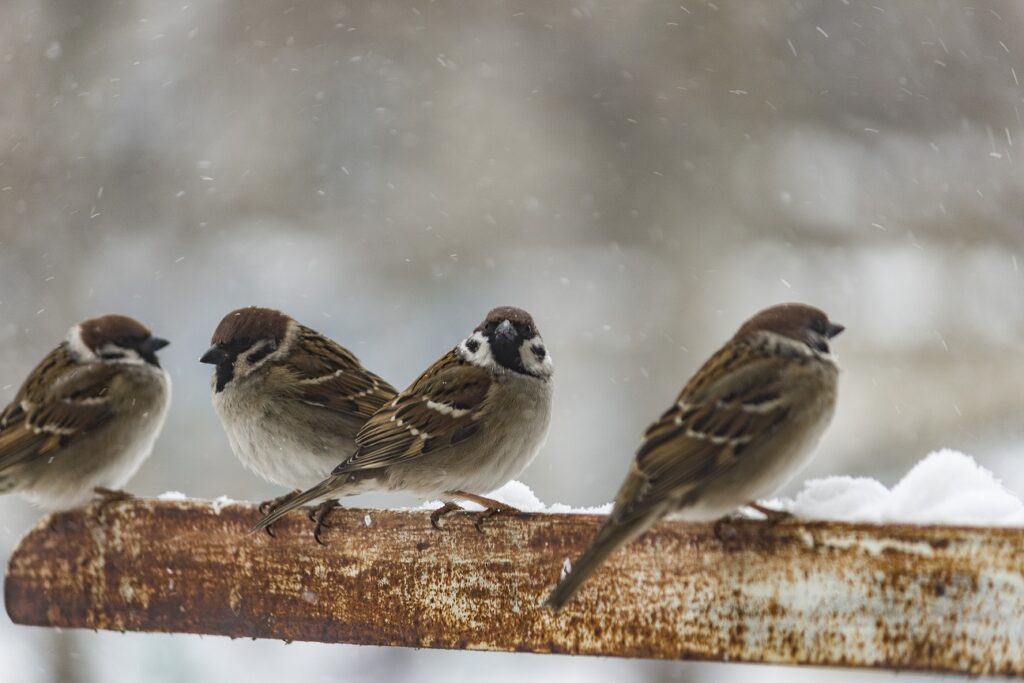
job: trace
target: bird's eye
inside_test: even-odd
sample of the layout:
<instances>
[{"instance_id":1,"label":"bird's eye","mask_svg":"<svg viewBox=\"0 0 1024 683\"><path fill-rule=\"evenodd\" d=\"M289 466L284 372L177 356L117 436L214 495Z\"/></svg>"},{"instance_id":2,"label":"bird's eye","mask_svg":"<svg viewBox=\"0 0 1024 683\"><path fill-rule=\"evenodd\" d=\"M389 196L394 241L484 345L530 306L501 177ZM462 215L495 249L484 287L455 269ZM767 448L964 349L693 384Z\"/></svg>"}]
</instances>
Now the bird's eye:
<instances>
[{"instance_id":1,"label":"bird's eye","mask_svg":"<svg viewBox=\"0 0 1024 683\"><path fill-rule=\"evenodd\" d=\"M531 350L538 360L543 360L546 355L546 349L542 346L532 346Z\"/></svg>"},{"instance_id":2,"label":"bird's eye","mask_svg":"<svg viewBox=\"0 0 1024 683\"><path fill-rule=\"evenodd\" d=\"M109 360L117 360L125 358L125 353L121 351L107 351L101 353L100 356L102 359Z\"/></svg>"},{"instance_id":3,"label":"bird's eye","mask_svg":"<svg viewBox=\"0 0 1024 683\"><path fill-rule=\"evenodd\" d=\"M476 353L478 350L480 345L478 341L474 339L470 339L465 342L465 346L467 350L471 353Z\"/></svg>"}]
</instances>

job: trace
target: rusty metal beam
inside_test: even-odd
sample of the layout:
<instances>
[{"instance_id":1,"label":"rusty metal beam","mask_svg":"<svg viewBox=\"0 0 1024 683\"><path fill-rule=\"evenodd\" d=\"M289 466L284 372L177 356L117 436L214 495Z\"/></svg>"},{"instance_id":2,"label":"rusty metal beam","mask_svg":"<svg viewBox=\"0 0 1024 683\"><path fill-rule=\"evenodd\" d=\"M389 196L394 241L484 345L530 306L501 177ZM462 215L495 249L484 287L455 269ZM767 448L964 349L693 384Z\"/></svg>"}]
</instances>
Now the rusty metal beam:
<instances>
[{"instance_id":1,"label":"rusty metal beam","mask_svg":"<svg viewBox=\"0 0 1024 683\"><path fill-rule=\"evenodd\" d=\"M31 625L183 633L416 647L846 666L1020 676L1024 673L1024 529L985 529L784 522L776 525L738 521L728 542L718 540L709 525L664 522L611 560L560 615L538 606L559 577L564 560L581 552L600 520L596 516L542 514L492 518L481 534L465 516L454 515L443 532L430 528L425 511L338 510L323 547L314 543L307 520L297 514L279 524L277 538L245 532L258 516L253 506L133 500L98 511L95 507L46 517L24 538L10 559L5 585L6 610L14 622Z\"/></svg>"}]
</instances>

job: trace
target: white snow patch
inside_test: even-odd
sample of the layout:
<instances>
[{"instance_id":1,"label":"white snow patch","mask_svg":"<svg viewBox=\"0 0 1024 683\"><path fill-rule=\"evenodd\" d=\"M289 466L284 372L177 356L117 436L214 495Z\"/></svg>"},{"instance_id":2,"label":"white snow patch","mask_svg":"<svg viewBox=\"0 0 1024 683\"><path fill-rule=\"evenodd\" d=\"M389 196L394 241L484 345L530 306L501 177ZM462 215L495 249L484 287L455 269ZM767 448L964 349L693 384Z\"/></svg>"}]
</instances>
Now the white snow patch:
<instances>
[{"instance_id":1,"label":"white snow patch","mask_svg":"<svg viewBox=\"0 0 1024 683\"><path fill-rule=\"evenodd\" d=\"M856 522L887 523L949 524L985 526L1009 526L1024 525L1024 502L1007 489L990 471L980 466L972 457L950 449L943 449L929 455L915 465L891 490L874 479L837 476L807 481L795 498L770 501L766 505L788 511L799 517Z\"/></svg>"},{"instance_id":2,"label":"white snow patch","mask_svg":"<svg viewBox=\"0 0 1024 683\"><path fill-rule=\"evenodd\" d=\"M226 506L231 505L237 502L226 495L222 495L210 502L215 513L216 514L220 514L221 510Z\"/></svg>"},{"instance_id":3,"label":"white snow patch","mask_svg":"<svg viewBox=\"0 0 1024 683\"><path fill-rule=\"evenodd\" d=\"M607 515L612 511L614 502L608 502L603 504L594 506L572 507L562 503L554 503L547 507L545 512L564 514L594 514Z\"/></svg>"},{"instance_id":4,"label":"white snow patch","mask_svg":"<svg viewBox=\"0 0 1024 683\"><path fill-rule=\"evenodd\" d=\"M512 480L500 488L487 494L486 497L492 498L524 512L537 513L582 514L608 514L613 507L611 502L599 506L583 507L576 508L560 503L545 504L537 497L529 486L516 480ZM443 505L442 501L427 501L419 508L433 510ZM473 503L458 501L468 511L481 511L482 507Z\"/></svg>"},{"instance_id":5,"label":"white snow patch","mask_svg":"<svg viewBox=\"0 0 1024 683\"><path fill-rule=\"evenodd\" d=\"M167 491L159 495L157 499L161 501L188 501L188 495L178 491Z\"/></svg>"}]
</instances>

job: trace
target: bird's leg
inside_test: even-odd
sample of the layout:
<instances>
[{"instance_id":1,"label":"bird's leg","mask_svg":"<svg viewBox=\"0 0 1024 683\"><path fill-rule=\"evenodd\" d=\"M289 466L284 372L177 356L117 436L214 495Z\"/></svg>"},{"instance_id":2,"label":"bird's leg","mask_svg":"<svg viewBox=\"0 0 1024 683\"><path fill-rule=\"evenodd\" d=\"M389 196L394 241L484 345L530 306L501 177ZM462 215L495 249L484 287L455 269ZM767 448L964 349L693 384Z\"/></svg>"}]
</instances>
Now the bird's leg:
<instances>
[{"instance_id":1,"label":"bird's leg","mask_svg":"<svg viewBox=\"0 0 1024 683\"><path fill-rule=\"evenodd\" d=\"M314 538L318 544L323 545L322 534L323 530L331 526L326 520L333 510L342 507L340 503L335 499L329 499L310 509L309 519L315 523L314 532Z\"/></svg>"},{"instance_id":2,"label":"bird's leg","mask_svg":"<svg viewBox=\"0 0 1024 683\"><path fill-rule=\"evenodd\" d=\"M443 518L455 511L463 510L463 508L454 502L448 501L431 513L430 518L431 525L436 529L441 530L443 525Z\"/></svg>"},{"instance_id":3,"label":"bird's leg","mask_svg":"<svg viewBox=\"0 0 1024 683\"><path fill-rule=\"evenodd\" d=\"M483 531L483 522L497 514L510 513L515 513L522 514L522 512L516 508L496 500L478 495L459 490L447 492L451 496L481 505L486 509L481 512L476 514L476 519L474 523L478 531Z\"/></svg>"},{"instance_id":4,"label":"bird's leg","mask_svg":"<svg viewBox=\"0 0 1024 683\"><path fill-rule=\"evenodd\" d=\"M288 493L280 496L260 503L258 509L259 513L264 517L275 510L282 505L301 493L301 489L296 489ZM266 526L265 530L272 538L276 535L273 528L273 524Z\"/></svg>"},{"instance_id":5,"label":"bird's leg","mask_svg":"<svg viewBox=\"0 0 1024 683\"><path fill-rule=\"evenodd\" d=\"M773 524L793 517L792 513L782 510L777 510L760 504L756 502L749 502L746 506L759 512L765 515L766 521Z\"/></svg>"},{"instance_id":6,"label":"bird's leg","mask_svg":"<svg viewBox=\"0 0 1024 683\"><path fill-rule=\"evenodd\" d=\"M109 489L105 487L97 486L93 490L98 497L98 515L101 522L105 522L105 514L109 507L117 503L133 499L134 495L122 490Z\"/></svg>"}]
</instances>

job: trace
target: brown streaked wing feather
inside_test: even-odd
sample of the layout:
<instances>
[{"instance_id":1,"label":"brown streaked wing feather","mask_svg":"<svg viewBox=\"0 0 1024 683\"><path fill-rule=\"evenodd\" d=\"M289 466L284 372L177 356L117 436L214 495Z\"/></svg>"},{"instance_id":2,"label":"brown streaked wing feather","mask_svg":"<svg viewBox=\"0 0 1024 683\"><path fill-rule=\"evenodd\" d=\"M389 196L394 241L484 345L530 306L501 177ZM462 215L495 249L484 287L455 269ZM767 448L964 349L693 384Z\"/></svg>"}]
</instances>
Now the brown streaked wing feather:
<instances>
[{"instance_id":1,"label":"brown streaked wing feather","mask_svg":"<svg viewBox=\"0 0 1024 683\"><path fill-rule=\"evenodd\" d=\"M486 370L463 362L453 350L371 418L356 437L358 451L335 469L334 474L388 466L443 449L464 441L475 434L479 419L486 413L491 386L491 376ZM430 402L445 408L431 407Z\"/></svg>"},{"instance_id":2,"label":"brown streaked wing feather","mask_svg":"<svg viewBox=\"0 0 1024 683\"><path fill-rule=\"evenodd\" d=\"M676 403L647 430L630 475L617 497L615 514L624 521L641 517L668 499L684 499L687 493L731 467L739 459L750 442L771 432L787 418L788 406L783 397L780 368L768 355L751 348L743 351L727 346L709 360L705 367L714 373L709 377L702 369L681 393Z\"/></svg>"},{"instance_id":3,"label":"brown streaked wing feather","mask_svg":"<svg viewBox=\"0 0 1024 683\"><path fill-rule=\"evenodd\" d=\"M47 356L28 377L15 398L0 418L0 471L30 458L43 456L67 441L99 427L112 417L107 392L117 372L114 367L96 363L78 366L69 356L65 345L61 345ZM44 379L59 377L55 383L45 384Z\"/></svg>"},{"instance_id":4,"label":"brown streaked wing feather","mask_svg":"<svg viewBox=\"0 0 1024 683\"><path fill-rule=\"evenodd\" d=\"M74 364L74 360L70 357L66 343L62 343L48 353L25 379L11 403L6 407L0 419L0 429L15 421L24 417L23 403L27 401L33 404L43 403L48 388L44 382L44 378L60 376L70 369Z\"/></svg>"},{"instance_id":5,"label":"brown streaked wing feather","mask_svg":"<svg viewBox=\"0 0 1024 683\"><path fill-rule=\"evenodd\" d=\"M310 404L322 406L327 409L367 419L398 393L389 383L365 368L353 354L333 341L306 328L302 328L298 341L304 353L291 355L284 363L285 367L297 376L297 383L292 383L296 398Z\"/></svg>"}]
</instances>

